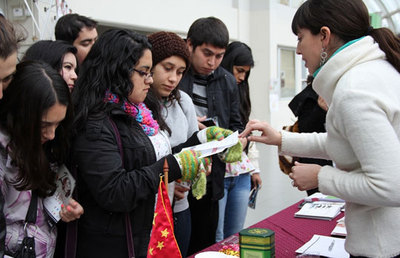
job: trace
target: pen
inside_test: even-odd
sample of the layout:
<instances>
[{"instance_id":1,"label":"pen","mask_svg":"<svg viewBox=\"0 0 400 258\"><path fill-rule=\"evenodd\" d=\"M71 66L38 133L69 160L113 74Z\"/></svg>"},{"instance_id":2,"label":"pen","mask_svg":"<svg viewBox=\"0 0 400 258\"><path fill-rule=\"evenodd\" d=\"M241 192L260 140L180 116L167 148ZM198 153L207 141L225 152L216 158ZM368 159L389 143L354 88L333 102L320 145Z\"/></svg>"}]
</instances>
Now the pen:
<instances>
[{"instance_id":1,"label":"pen","mask_svg":"<svg viewBox=\"0 0 400 258\"><path fill-rule=\"evenodd\" d=\"M335 240L332 240L331 244L329 245L328 250L331 251L332 250L335 243Z\"/></svg>"}]
</instances>

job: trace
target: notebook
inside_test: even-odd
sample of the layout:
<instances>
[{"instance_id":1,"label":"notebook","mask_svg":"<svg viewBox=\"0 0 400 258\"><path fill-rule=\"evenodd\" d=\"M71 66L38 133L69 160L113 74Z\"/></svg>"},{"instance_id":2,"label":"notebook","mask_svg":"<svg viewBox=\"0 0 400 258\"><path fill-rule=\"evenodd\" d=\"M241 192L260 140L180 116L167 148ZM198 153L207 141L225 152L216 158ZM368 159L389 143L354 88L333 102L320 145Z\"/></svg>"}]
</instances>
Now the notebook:
<instances>
[{"instance_id":1,"label":"notebook","mask_svg":"<svg viewBox=\"0 0 400 258\"><path fill-rule=\"evenodd\" d=\"M344 246L345 242L345 239L331 237L327 236L319 235L314 235L311 239L300 248L296 250L296 253L301 253L302 257L306 257L315 256L320 257L343 258L348 258L349 254L345 250Z\"/></svg>"},{"instance_id":2,"label":"notebook","mask_svg":"<svg viewBox=\"0 0 400 258\"><path fill-rule=\"evenodd\" d=\"M315 202L309 203L305 203L299 211L294 214L295 217L302 218L318 219L323 220L331 220L334 218L341 212L341 208L343 207L344 203L325 202L321 201L317 201Z\"/></svg>"}]
</instances>

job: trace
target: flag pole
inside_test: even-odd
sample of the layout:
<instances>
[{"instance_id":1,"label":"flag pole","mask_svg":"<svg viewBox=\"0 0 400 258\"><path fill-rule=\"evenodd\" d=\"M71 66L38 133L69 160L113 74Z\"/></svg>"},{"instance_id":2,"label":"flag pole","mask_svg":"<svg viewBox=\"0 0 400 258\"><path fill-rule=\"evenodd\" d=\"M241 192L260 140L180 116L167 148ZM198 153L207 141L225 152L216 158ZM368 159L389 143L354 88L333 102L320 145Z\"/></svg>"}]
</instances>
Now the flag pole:
<instances>
[{"instance_id":1,"label":"flag pole","mask_svg":"<svg viewBox=\"0 0 400 258\"><path fill-rule=\"evenodd\" d=\"M164 163L163 169L164 175L164 182L166 187L167 195L168 193L168 174L169 168L167 160L167 158L165 158Z\"/></svg>"}]
</instances>

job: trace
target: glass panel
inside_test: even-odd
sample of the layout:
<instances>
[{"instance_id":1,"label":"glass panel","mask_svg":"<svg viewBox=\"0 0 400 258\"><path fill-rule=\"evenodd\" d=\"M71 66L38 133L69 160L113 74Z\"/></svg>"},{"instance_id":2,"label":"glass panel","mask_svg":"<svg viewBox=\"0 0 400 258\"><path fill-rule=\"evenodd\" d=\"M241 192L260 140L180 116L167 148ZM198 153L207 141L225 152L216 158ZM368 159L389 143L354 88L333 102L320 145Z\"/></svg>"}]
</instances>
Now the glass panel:
<instances>
[{"instance_id":1,"label":"glass panel","mask_svg":"<svg viewBox=\"0 0 400 258\"><path fill-rule=\"evenodd\" d=\"M400 13L395 13L397 14L392 15L392 19L395 26L395 33L398 33L396 34L400 33Z\"/></svg>"},{"instance_id":2,"label":"glass panel","mask_svg":"<svg viewBox=\"0 0 400 258\"><path fill-rule=\"evenodd\" d=\"M382 27L384 27L389 28L388 19L384 18L382 20Z\"/></svg>"},{"instance_id":3,"label":"glass panel","mask_svg":"<svg viewBox=\"0 0 400 258\"><path fill-rule=\"evenodd\" d=\"M368 9L370 13L379 12L381 11L379 7L375 1L376 0L363 0Z\"/></svg>"},{"instance_id":4,"label":"glass panel","mask_svg":"<svg viewBox=\"0 0 400 258\"><path fill-rule=\"evenodd\" d=\"M381 1L386 8L388 12L389 12L393 11L397 9L397 6L394 0L381 0Z\"/></svg>"},{"instance_id":5,"label":"glass panel","mask_svg":"<svg viewBox=\"0 0 400 258\"><path fill-rule=\"evenodd\" d=\"M279 75L281 91L281 98L290 98L294 97L296 93L295 82L295 50L285 49L280 49L280 75Z\"/></svg>"}]
</instances>

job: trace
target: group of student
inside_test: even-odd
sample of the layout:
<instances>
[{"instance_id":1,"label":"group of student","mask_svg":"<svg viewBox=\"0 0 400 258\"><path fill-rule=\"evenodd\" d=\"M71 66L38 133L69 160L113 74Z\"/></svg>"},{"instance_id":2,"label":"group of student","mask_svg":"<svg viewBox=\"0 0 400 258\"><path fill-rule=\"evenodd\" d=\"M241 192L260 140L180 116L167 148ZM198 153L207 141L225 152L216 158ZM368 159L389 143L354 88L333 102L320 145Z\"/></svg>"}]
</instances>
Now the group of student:
<instances>
[{"instance_id":1,"label":"group of student","mask_svg":"<svg viewBox=\"0 0 400 258\"><path fill-rule=\"evenodd\" d=\"M3 37L17 35L12 25L2 17L2 23L10 29L2 37L2 45L15 45L8 57L13 61L9 74L13 79L9 87L3 87L5 97L1 102L4 123L1 129L3 134L4 162L1 172L1 187L4 197L2 210L7 224L2 230L5 255L15 256L24 235L25 216L34 192L39 197L37 222L26 226L27 235L35 237L35 253L36 257L69 256L73 247L72 257L128 257L126 226L127 218L132 226L133 244L136 257L146 257L152 224L157 190L165 158L169 166L169 190L174 213L175 234L182 256L194 253L215 242L219 216L218 201L227 193L238 188L238 195L226 194L224 204L237 210L227 210L224 230L224 217L219 230L222 238L240 230L244 225L251 182L249 173L238 183L231 181L224 187L226 164L224 158L216 156L210 160L201 158L193 151L182 151L182 148L226 137L234 131L244 129L243 123L249 120L250 110L248 75L254 63L250 47L240 42L229 43L229 34L224 22L214 17L200 18L191 25L186 42L175 33L162 31L146 36L124 29L111 29L98 37L95 20L76 14L69 14L60 18L55 29L56 41L42 40L34 43L26 52L17 66L17 40L3 41ZM65 162L76 179L77 187L74 195L79 202L72 199L61 210L61 221L68 222L78 219L77 223L58 225L58 229L51 224L42 201L55 192L55 178L58 168ZM199 178L201 163L209 170L202 196L198 196L194 183ZM78 233L72 247L63 248L69 237L70 225L75 225ZM205 127L201 122L210 117L214 118L219 126ZM227 71L220 66L226 51L226 63ZM261 184L260 178L253 174L254 185ZM239 145L244 149L248 143L244 137ZM243 88L243 97L239 98L239 87ZM244 175L236 175L238 180Z\"/></svg>"},{"instance_id":2,"label":"group of student","mask_svg":"<svg viewBox=\"0 0 400 258\"><path fill-rule=\"evenodd\" d=\"M238 144L240 157L242 149L250 157L257 157L254 141L278 146L280 153L295 156L331 159L335 166L297 163L289 175L294 186L303 191L318 188L322 192L346 200L346 250L354 257L399 257L400 239L395 237L400 228L400 184L398 178L400 143L400 39L386 28L375 29L370 26L368 11L361 0L308 0L297 10L292 23L292 31L298 38L297 53L301 55L314 79L312 88L327 102L326 133L300 133L278 132L267 123L249 119L251 109L248 80L254 62L250 48L242 42L229 42L229 33L223 22L216 17L198 18L188 30L186 41L172 32L156 32L147 37L126 29L112 29L97 37L96 21L76 14L62 16L56 26L56 41L38 41L28 51L17 66L17 46L20 39L10 23L1 16L0 69L0 84L3 97L0 101L0 209L0 251L13 256L25 234L34 237L36 257L126 257L131 254L129 242L132 237L135 257L146 257L154 213L155 199L165 159L169 167L169 191L175 219L175 235L183 257L192 254L242 229L246 214L248 194L252 186L261 185L260 175L230 171L226 161L235 148L211 159L199 157L198 153L182 148L226 137L236 130L241 132ZM78 185L73 198L61 207L59 228L50 225L42 201L54 193L56 171L63 164L67 164ZM23 225L32 196L38 196L36 224ZM76 225L75 245L63 248L70 238L71 225ZM205 118L212 118L219 126L205 127ZM205 175L206 185L196 184ZM254 130L261 131L261 135L251 135Z\"/></svg>"}]
</instances>

